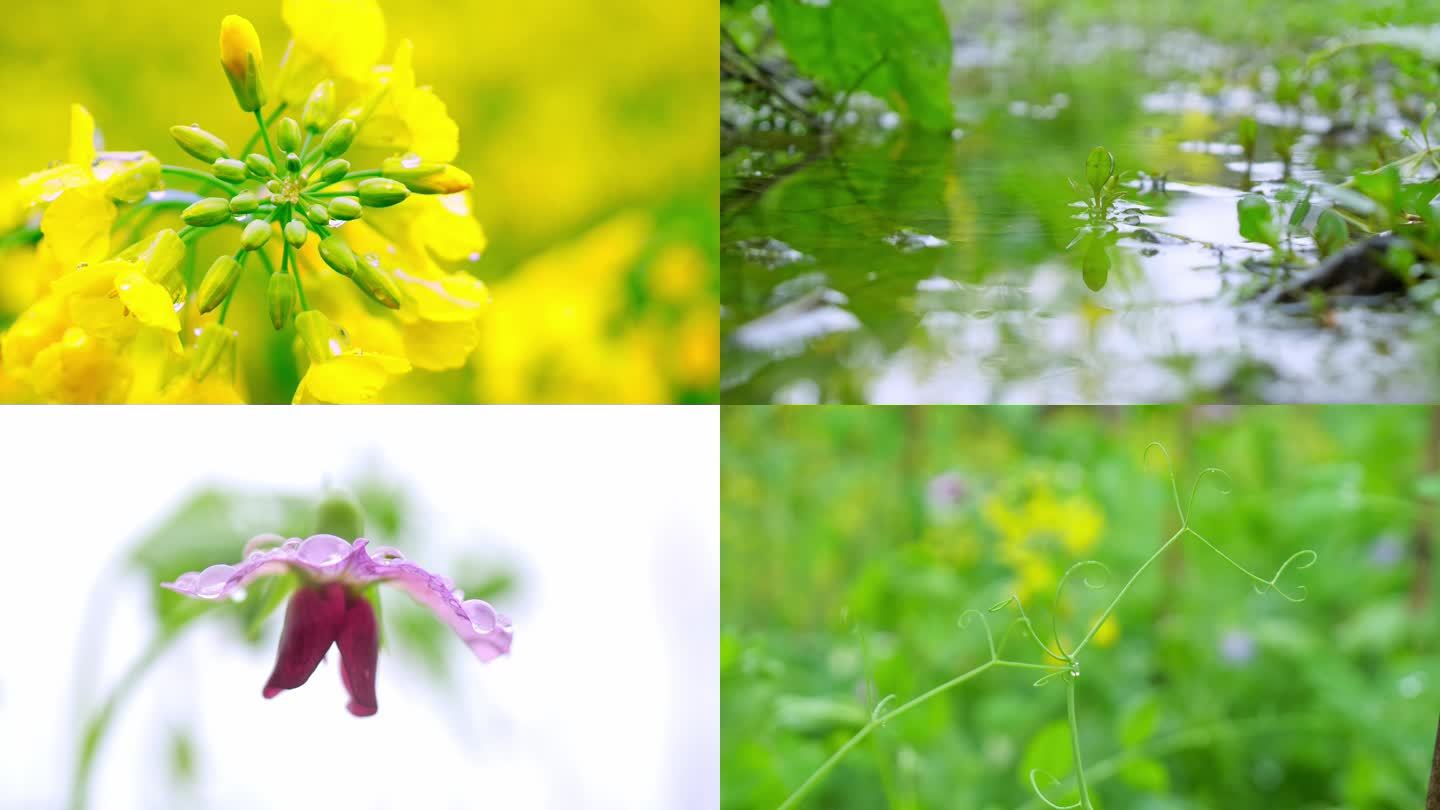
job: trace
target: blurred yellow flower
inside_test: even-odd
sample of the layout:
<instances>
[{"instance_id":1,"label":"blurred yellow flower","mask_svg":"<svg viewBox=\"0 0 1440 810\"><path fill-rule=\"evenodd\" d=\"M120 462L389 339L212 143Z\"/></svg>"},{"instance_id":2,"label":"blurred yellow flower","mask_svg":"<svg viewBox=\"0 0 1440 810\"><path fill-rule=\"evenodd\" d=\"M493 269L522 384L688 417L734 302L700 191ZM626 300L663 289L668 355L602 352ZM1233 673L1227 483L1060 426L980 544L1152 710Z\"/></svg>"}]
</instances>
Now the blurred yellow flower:
<instances>
[{"instance_id":1,"label":"blurred yellow flower","mask_svg":"<svg viewBox=\"0 0 1440 810\"><path fill-rule=\"evenodd\" d=\"M386 37L385 20L376 0L283 0L282 17L291 30L293 43L283 62L278 93L283 100L292 105L300 104L321 80L334 77L350 82L363 82L381 54Z\"/></svg>"},{"instance_id":2,"label":"blurred yellow flower","mask_svg":"<svg viewBox=\"0 0 1440 810\"><path fill-rule=\"evenodd\" d=\"M363 123L357 138L357 144L393 151L412 152L427 161L446 162L453 160L459 149L459 127L448 114L445 104L427 87L417 87L413 64L413 45L407 38L397 46L392 65L378 68L369 87L345 115Z\"/></svg>"},{"instance_id":3,"label":"blurred yellow flower","mask_svg":"<svg viewBox=\"0 0 1440 810\"><path fill-rule=\"evenodd\" d=\"M1103 515L1093 503L1078 494L1058 498L1049 478L1037 477L1031 481L1022 499L1017 504L1005 493L990 494L983 502L982 515L1000 536L999 555L1018 575L1019 582L1017 591L1023 599L1054 587L1059 578L1058 569L1068 566L1069 562L1096 544L1104 525ZM1056 551L1063 552L1066 559L1056 560Z\"/></svg>"}]
</instances>

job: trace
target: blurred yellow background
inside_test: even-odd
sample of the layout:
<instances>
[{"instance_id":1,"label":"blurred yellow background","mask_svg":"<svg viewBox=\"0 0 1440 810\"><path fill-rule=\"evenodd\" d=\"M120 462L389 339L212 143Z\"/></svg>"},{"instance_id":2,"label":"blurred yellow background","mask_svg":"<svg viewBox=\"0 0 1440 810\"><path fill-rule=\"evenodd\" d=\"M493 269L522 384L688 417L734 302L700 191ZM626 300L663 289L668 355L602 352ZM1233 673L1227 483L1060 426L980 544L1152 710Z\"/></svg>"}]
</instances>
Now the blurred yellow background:
<instances>
[{"instance_id":1,"label":"blurred yellow background","mask_svg":"<svg viewBox=\"0 0 1440 810\"><path fill-rule=\"evenodd\" d=\"M717 6L710 2L530 0L526 2L382 2L387 31L384 62L403 38L413 40L417 83L432 86L461 130L457 165L473 175L475 212L490 239L486 254L469 269L490 285L495 297L469 368L456 372L410 374L384 392L387 401L715 401L718 372L718 118ZM198 123L232 143L244 142L254 124L237 109L219 68L216 41L220 18L234 12L252 20L266 49L266 74L274 76L289 36L278 0L245 3L69 0L11 7L0 29L0 177L15 179L64 158L71 102L93 111L109 149L148 149L165 163L190 164L165 131L175 123ZM241 354L251 401L289 401L294 372L275 360L273 347Z\"/></svg>"}]
</instances>

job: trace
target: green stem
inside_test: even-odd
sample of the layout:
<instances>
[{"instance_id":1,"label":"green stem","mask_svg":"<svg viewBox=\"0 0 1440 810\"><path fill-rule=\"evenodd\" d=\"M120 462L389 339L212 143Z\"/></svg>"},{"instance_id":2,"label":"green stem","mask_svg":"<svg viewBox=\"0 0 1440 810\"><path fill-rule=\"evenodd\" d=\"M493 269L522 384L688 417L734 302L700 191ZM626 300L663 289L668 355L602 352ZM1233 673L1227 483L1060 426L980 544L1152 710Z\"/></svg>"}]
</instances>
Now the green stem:
<instances>
[{"instance_id":1,"label":"green stem","mask_svg":"<svg viewBox=\"0 0 1440 810\"><path fill-rule=\"evenodd\" d=\"M302 312L310 309L306 297L302 282L298 255L292 260L292 271ZM285 255L288 260L293 249L287 241L285 244Z\"/></svg>"},{"instance_id":2,"label":"green stem","mask_svg":"<svg viewBox=\"0 0 1440 810\"><path fill-rule=\"evenodd\" d=\"M272 145L268 135L268 125L257 108L253 113L260 131L260 134L265 144L266 150L270 160L278 166L279 165Z\"/></svg>"},{"instance_id":3,"label":"green stem","mask_svg":"<svg viewBox=\"0 0 1440 810\"><path fill-rule=\"evenodd\" d=\"M260 137L261 133L266 131L270 125L279 119L287 107L287 103L281 102L271 114L269 118L262 122L260 131L252 134L240 151L241 158L250 153L251 150ZM258 121L260 115L257 110L255 113Z\"/></svg>"},{"instance_id":4,"label":"green stem","mask_svg":"<svg viewBox=\"0 0 1440 810\"><path fill-rule=\"evenodd\" d=\"M1094 636L1113 612L1118 604L1141 574L1179 538L1186 532L1187 528L1183 527L1179 530L1151 555L1135 572L1115 596L1100 616L1092 625L1088 633L1070 654L1072 659L1078 655Z\"/></svg>"},{"instance_id":5,"label":"green stem","mask_svg":"<svg viewBox=\"0 0 1440 810\"><path fill-rule=\"evenodd\" d=\"M1093 810L1093 806L1089 795L1080 747L1078 723L1076 718L1075 701L1075 676L1069 676L1065 678L1067 682L1067 708L1069 725L1072 741L1073 753L1082 810Z\"/></svg>"},{"instance_id":6,"label":"green stem","mask_svg":"<svg viewBox=\"0 0 1440 810\"><path fill-rule=\"evenodd\" d=\"M70 800L68 805L71 810L84 810L88 805L88 787L99 749L120 705L129 695L177 636L175 630L162 630L150 643L112 689L103 703L87 720L71 781Z\"/></svg>"},{"instance_id":7,"label":"green stem","mask_svg":"<svg viewBox=\"0 0 1440 810\"><path fill-rule=\"evenodd\" d=\"M369 177L379 177L383 173L378 169L372 169L355 172L351 172L340 178L331 182L322 184L312 189L307 189L304 193L312 195L321 190L337 183Z\"/></svg>"},{"instance_id":8,"label":"green stem","mask_svg":"<svg viewBox=\"0 0 1440 810\"><path fill-rule=\"evenodd\" d=\"M233 196L239 192L239 188L206 172L181 166L163 165L161 169L162 173L178 177L182 177L215 186Z\"/></svg>"},{"instance_id":9,"label":"green stem","mask_svg":"<svg viewBox=\"0 0 1440 810\"><path fill-rule=\"evenodd\" d=\"M779 810L787 810L796 806L810 790L826 777L846 754L867 737L875 728L949 690L962 684L994 667L1004 667L1053 671L1066 671L1068 667L1012 661L992 657L986 662L939 685L886 713L875 716L833 754L780 805Z\"/></svg>"}]
</instances>

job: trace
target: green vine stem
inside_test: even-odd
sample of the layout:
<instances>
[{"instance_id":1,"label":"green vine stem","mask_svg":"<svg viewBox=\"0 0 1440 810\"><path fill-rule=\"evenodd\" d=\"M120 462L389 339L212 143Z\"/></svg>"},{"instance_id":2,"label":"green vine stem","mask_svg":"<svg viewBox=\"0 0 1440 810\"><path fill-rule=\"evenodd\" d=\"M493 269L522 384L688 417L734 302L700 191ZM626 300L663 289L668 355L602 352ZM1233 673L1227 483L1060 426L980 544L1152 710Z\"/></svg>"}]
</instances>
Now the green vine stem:
<instances>
[{"instance_id":1,"label":"green vine stem","mask_svg":"<svg viewBox=\"0 0 1440 810\"><path fill-rule=\"evenodd\" d=\"M1143 562L1118 591L1072 651L1066 650L1057 627L1052 623L1053 648L1038 635L1017 594L989 608L992 614L1013 605L1018 613L998 648L984 614L972 609L960 617L960 627L967 626L970 618L979 616L986 634L989 656L984 663L937 686L890 711L884 710L896 697L889 694L874 707L869 721L838 749L779 806L779 810L792 809L835 768L845 755L873 732L878 726L992 669L1001 668L1040 670L1046 673L1033 684L1038 687L1058 677L1066 683L1066 708L1079 797L1073 804L1058 804L1047 797L1038 783L1042 777L1053 786L1061 783L1052 775L1036 769L1030 773L1031 785L1039 801L1054 810L1094 810L1081 750L1075 683L1080 674L1080 654L1110 617L1135 582L1164 552L1188 534L1250 579L1257 594L1272 590L1288 601L1299 602L1307 597L1307 589L1301 584L1288 593L1278 585L1280 578L1293 564L1298 571L1312 566L1319 556L1309 548L1290 555L1268 580L1250 571L1189 526L1189 513L1201 483L1209 476L1228 476L1218 468L1207 468L1198 475L1183 506L1168 452L1160 443L1150 443L1145 452L1146 461L1155 450L1163 457L1181 527ZM1033 663L1002 658L1000 652L1016 625L1021 626L1045 656L1062 663L1056 664ZM1097 591L1106 587L1109 568L1099 561L1087 560L1073 564L1059 580L1052 606L1052 618L1058 611L1064 588L1074 574L1086 569L1097 569L1104 575L1098 578L1080 577L1086 587Z\"/></svg>"}]
</instances>

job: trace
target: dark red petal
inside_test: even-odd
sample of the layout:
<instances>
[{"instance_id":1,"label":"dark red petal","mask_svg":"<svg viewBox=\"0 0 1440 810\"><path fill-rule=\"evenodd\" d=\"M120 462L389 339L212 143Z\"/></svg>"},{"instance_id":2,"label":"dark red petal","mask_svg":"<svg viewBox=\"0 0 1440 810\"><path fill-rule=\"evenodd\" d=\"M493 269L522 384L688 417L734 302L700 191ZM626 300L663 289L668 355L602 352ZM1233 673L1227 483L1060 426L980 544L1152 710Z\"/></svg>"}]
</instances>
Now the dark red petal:
<instances>
[{"instance_id":1,"label":"dark red petal","mask_svg":"<svg viewBox=\"0 0 1440 810\"><path fill-rule=\"evenodd\" d=\"M302 586L291 598L288 604L275 666L263 690L264 698L272 698L284 690L297 688L305 683L314 671L336 638L344 621L346 604L346 589L337 582L314 586Z\"/></svg>"},{"instance_id":2,"label":"dark red petal","mask_svg":"<svg viewBox=\"0 0 1440 810\"><path fill-rule=\"evenodd\" d=\"M363 595L347 591L344 619L336 641L340 654L342 680L351 697L347 708L355 716L371 716L378 710L375 687L379 645L378 630L373 607Z\"/></svg>"}]
</instances>

